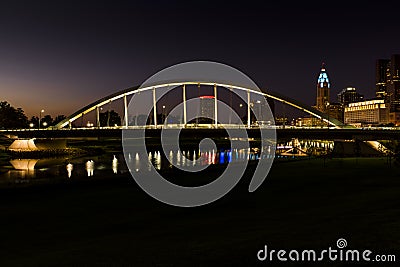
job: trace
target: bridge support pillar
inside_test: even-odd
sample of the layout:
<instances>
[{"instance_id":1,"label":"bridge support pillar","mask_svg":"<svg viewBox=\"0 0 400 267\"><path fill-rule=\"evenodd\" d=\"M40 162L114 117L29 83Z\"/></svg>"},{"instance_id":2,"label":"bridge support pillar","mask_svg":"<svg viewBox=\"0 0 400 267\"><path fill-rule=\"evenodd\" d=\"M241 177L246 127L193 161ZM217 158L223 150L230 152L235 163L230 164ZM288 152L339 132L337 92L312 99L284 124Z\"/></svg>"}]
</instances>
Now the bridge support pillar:
<instances>
[{"instance_id":1,"label":"bridge support pillar","mask_svg":"<svg viewBox=\"0 0 400 267\"><path fill-rule=\"evenodd\" d=\"M101 127L100 122L100 115L99 108L97 105L96 110L96 124L97 128L100 128Z\"/></svg>"},{"instance_id":2,"label":"bridge support pillar","mask_svg":"<svg viewBox=\"0 0 400 267\"><path fill-rule=\"evenodd\" d=\"M251 122L251 116L250 101L250 90L247 90L247 127L250 128Z\"/></svg>"},{"instance_id":3,"label":"bridge support pillar","mask_svg":"<svg viewBox=\"0 0 400 267\"><path fill-rule=\"evenodd\" d=\"M214 85L214 113L215 113L214 117L215 121L214 120L215 126L216 129L218 126L218 110L217 93L217 87L215 83Z\"/></svg>"},{"instance_id":4,"label":"bridge support pillar","mask_svg":"<svg viewBox=\"0 0 400 267\"><path fill-rule=\"evenodd\" d=\"M187 115L186 100L186 92L185 83L183 86L183 123L185 128L187 124Z\"/></svg>"},{"instance_id":5,"label":"bridge support pillar","mask_svg":"<svg viewBox=\"0 0 400 267\"><path fill-rule=\"evenodd\" d=\"M125 93L124 98L124 110L125 124L125 128L128 128L128 122L129 124L128 117L128 109L127 96Z\"/></svg>"},{"instance_id":6,"label":"bridge support pillar","mask_svg":"<svg viewBox=\"0 0 400 267\"><path fill-rule=\"evenodd\" d=\"M153 88L153 113L154 121L154 125L157 129L157 110L156 95L156 90L157 89Z\"/></svg>"}]
</instances>

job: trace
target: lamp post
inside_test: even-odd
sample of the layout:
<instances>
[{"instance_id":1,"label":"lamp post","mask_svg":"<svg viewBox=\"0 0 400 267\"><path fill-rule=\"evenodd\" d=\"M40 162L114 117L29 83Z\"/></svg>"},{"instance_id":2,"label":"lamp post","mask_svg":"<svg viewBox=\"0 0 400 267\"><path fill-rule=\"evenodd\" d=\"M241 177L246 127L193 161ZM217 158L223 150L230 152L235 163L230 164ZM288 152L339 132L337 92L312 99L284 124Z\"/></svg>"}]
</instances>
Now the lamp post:
<instances>
[{"instance_id":1,"label":"lamp post","mask_svg":"<svg viewBox=\"0 0 400 267\"><path fill-rule=\"evenodd\" d=\"M163 111L162 109L162 123L165 124L165 119L166 115L165 114L165 110L166 106L164 104L162 107Z\"/></svg>"},{"instance_id":2,"label":"lamp post","mask_svg":"<svg viewBox=\"0 0 400 267\"><path fill-rule=\"evenodd\" d=\"M325 107L326 111L328 119L327 125L329 130L330 125L329 122L330 117L329 119L330 113L330 106L329 108L330 103L328 102L325 103L326 107L326 109Z\"/></svg>"},{"instance_id":3,"label":"lamp post","mask_svg":"<svg viewBox=\"0 0 400 267\"><path fill-rule=\"evenodd\" d=\"M258 115L258 118L256 118L256 123L257 121L258 121L258 124L258 126L260 126L260 122L261 121L262 121L261 114L261 102L262 101L258 100L256 102L258 105L257 104L258 108L258 113L257 111ZM258 119L259 121L260 119L260 121L259 122Z\"/></svg>"},{"instance_id":4,"label":"lamp post","mask_svg":"<svg viewBox=\"0 0 400 267\"><path fill-rule=\"evenodd\" d=\"M41 123L41 117L43 112L44 114L44 109L42 109L39 114L39 117L38 128L40 131Z\"/></svg>"},{"instance_id":5,"label":"lamp post","mask_svg":"<svg viewBox=\"0 0 400 267\"><path fill-rule=\"evenodd\" d=\"M249 114L248 112L248 118L249 120L248 125L250 128L252 124L253 124L251 120L251 114L250 110L254 110L254 103L252 102L250 102L248 110Z\"/></svg>"},{"instance_id":6,"label":"lamp post","mask_svg":"<svg viewBox=\"0 0 400 267\"><path fill-rule=\"evenodd\" d=\"M240 110L239 113L241 114L241 112L243 105L241 102L239 105ZM242 120L242 116L240 119ZM241 116L242 115L240 115L240 116Z\"/></svg>"}]
</instances>

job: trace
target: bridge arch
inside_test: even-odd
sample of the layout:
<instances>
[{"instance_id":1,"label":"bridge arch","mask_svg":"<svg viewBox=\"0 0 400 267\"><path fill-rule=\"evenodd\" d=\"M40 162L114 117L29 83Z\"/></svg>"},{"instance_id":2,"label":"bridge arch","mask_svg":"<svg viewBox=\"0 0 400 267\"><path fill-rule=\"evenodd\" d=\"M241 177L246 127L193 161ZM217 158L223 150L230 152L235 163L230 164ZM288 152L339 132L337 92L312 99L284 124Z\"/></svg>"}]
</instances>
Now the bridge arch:
<instances>
[{"instance_id":1,"label":"bridge arch","mask_svg":"<svg viewBox=\"0 0 400 267\"><path fill-rule=\"evenodd\" d=\"M171 87L176 87L190 85L202 85L218 87L222 87L230 89L244 91L248 93L261 95L291 106L307 113L337 128L341 128L345 125L336 119L332 118L325 114L296 100L287 97L281 94L274 92L262 92L254 89L228 84L205 81L189 81L185 82L166 83L150 85L145 87L134 86L120 91L100 99L82 108L69 116L65 119L53 127L60 129L72 124L76 120L86 114L93 111L97 110L97 117L99 117L99 108L113 101L123 98L124 102L124 111L125 125L128 125L128 108L127 97L134 94L141 92L153 90L154 93L158 88ZM250 127L249 122L250 106L247 102L248 110L248 127Z\"/></svg>"}]
</instances>

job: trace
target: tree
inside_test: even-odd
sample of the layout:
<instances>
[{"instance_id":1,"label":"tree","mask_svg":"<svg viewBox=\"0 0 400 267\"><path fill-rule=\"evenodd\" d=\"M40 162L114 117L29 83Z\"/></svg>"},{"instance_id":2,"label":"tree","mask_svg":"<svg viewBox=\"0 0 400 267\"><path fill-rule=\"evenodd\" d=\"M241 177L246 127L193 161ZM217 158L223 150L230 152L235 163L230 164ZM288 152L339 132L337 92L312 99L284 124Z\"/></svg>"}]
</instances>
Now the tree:
<instances>
[{"instance_id":1,"label":"tree","mask_svg":"<svg viewBox=\"0 0 400 267\"><path fill-rule=\"evenodd\" d=\"M65 115L57 115L54 120L53 122L53 126L57 124L67 118L66 117Z\"/></svg>"},{"instance_id":2,"label":"tree","mask_svg":"<svg viewBox=\"0 0 400 267\"><path fill-rule=\"evenodd\" d=\"M49 116L48 114L46 115L40 119L41 127L46 128L50 126L56 125L55 118L54 121L50 114ZM38 128L39 121L39 117L35 116L32 116L28 123L30 127Z\"/></svg>"},{"instance_id":3,"label":"tree","mask_svg":"<svg viewBox=\"0 0 400 267\"><path fill-rule=\"evenodd\" d=\"M39 117L35 116L32 116L28 123L29 123L29 125L32 129L32 127L36 127L36 128L38 127Z\"/></svg>"},{"instance_id":4,"label":"tree","mask_svg":"<svg viewBox=\"0 0 400 267\"><path fill-rule=\"evenodd\" d=\"M41 126L43 126L45 128L51 126L53 123L53 117L52 119L51 115L45 115L41 120Z\"/></svg>"},{"instance_id":5,"label":"tree","mask_svg":"<svg viewBox=\"0 0 400 267\"><path fill-rule=\"evenodd\" d=\"M26 128L28 124L28 121L26 116L21 108L15 108L10 105L7 101L2 101L4 102L0 102L0 129L9 129Z\"/></svg>"},{"instance_id":6,"label":"tree","mask_svg":"<svg viewBox=\"0 0 400 267\"><path fill-rule=\"evenodd\" d=\"M41 126L43 127L55 126L57 124L66 118L66 116L64 115L57 115L54 119L50 116L52 115L46 115L42 118L41 119ZM29 121L30 127L38 127L39 119L39 117L33 115ZM44 122L46 122L46 126L44 124Z\"/></svg>"},{"instance_id":7,"label":"tree","mask_svg":"<svg viewBox=\"0 0 400 267\"><path fill-rule=\"evenodd\" d=\"M107 111L99 114L100 116L100 126L103 127L112 127L116 125L119 126L121 126L121 118L118 113L113 110L109 111Z\"/></svg>"}]
</instances>

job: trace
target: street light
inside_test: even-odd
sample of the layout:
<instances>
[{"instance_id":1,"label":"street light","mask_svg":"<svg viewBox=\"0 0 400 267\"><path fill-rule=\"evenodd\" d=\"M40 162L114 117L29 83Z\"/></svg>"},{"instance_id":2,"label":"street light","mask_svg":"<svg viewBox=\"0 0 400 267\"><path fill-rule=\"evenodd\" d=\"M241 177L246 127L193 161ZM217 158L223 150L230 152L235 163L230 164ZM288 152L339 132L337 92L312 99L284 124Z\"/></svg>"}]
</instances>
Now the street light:
<instances>
[{"instance_id":1,"label":"street light","mask_svg":"<svg viewBox=\"0 0 400 267\"><path fill-rule=\"evenodd\" d=\"M325 107L328 119L328 120L327 124L328 130L330 126L329 122L330 110L330 106L329 108L330 104L331 103L327 102L325 104L326 107Z\"/></svg>"},{"instance_id":2,"label":"street light","mask_svg":"<svg viewBox=\"0 0 400 267\"><path fill-rule=\"evenodd\" d=\"M42 109L39 114L39 119L38 128L40 131L41 123L41 116L43 112L44 114L44 109Z\"/></svg>"},{"instance_id":3,"label":"street light","mask_svg":"<svg viewBox=\"0 0 400 267\"><path fill-rule=\"evenodd\" d=\"M240 108L239 114L241 114L241 108L243 107L243 104L241 103L239 104L239 108ZM242 121L242 118L241 118L241 121ZM241 116L241 115L240 115Z\"/></svg>"},{"instance_id":4,"label":"street light","mask_svg":"<svg viewBox=\"0 0 400 267\"><path fill-rule=\"evenodd\" d=\"M254 103L252 102L250 102L250 107L249 111L252 110L254 111ZM250 113L250 121L252 126L254 122L251 120L252 115L251 117L251 114L253 113Z\"/></svg>"},{"instance_id":5,"label":"street light","mask_svg":"<svg viewBox=\"0 0 400 267\"><path fill-rule=\"evenodd\" d=\"M260 125L260 122L261 121L262 121L261 114L261 101L259 100L255 101L257 102L258 105L259 103L258 108L258 119L256 118L256 122L257 120L259 122L257 123Z\"/></svg>"},{"instance_id":6,"label":"street light","mask_svg":"<svg viewBox=\"0 0 400 267\"><path fill-rule=\"evenodd\" d=\"M162 118L164 124L165 122L165 110L166 106L164 104L162 107L163 111L162 112Z\"/></svg>"}]
</instances>

